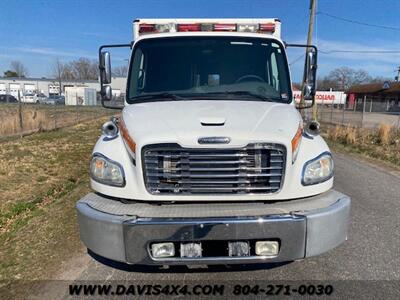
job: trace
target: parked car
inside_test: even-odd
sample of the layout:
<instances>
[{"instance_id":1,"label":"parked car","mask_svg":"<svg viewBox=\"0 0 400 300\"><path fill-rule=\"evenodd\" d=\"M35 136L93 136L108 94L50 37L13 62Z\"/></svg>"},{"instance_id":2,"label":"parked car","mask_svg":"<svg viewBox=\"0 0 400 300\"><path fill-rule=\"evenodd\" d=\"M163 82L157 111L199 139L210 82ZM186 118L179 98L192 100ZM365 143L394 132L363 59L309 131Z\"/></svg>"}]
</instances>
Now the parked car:
<instances>
[{"instance_id":1,"label":"parked car","mask_svg":"<svg viewBox=\"0 0 400 300\"><path fill-rule=\"evenodd\" d=\"M63 105L65 104L65 100L64 96L60 96L56 95L58 96L50 96L46 98L42 101L41 102L42 104L57 105Z\"/></svg>"},{"instance_id":2,"label":"parked car","mask_svg":"<svg viewBox=\"0 0 400 300\"><path fill-rule=\"evenodd\" d=\"M17 103L18 101L14 96L6 94L2 94L4 95L0 95L0 102L3 103Z\"/></svg>"},{"instance_id":3,"label":"parked car","mask_svg":"<svg viewBox=\"0 0 400 300\"><path fill-rule=\"evenodd\" d=\"M43 102L47 97L45 94L41 93L28 93L24 95L22 99L22 102L27 103L32 103L39 104L43 103Z\"/></svg>"}]
</instances>

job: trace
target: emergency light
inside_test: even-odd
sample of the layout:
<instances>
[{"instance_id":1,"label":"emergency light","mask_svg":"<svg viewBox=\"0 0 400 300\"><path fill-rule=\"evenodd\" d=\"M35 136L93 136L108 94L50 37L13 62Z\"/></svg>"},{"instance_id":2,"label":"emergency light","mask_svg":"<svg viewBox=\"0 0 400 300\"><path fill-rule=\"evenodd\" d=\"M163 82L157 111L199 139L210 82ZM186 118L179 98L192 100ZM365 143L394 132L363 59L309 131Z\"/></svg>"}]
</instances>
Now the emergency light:
<instances>
[{"instance_id":1,"label":"emergency light","mask_svg":"<svg viewBox=\"0 0 400 300\"><path fill-rule=\"evenodd\" d=\"M139 34L159 33L168 32L202 32L212 31L233 32L237 31L238 32L273 33L275 32L275 23L246 24L224 23L204 23L176 24L172 23L166 24L158 24L140 23L139 26Z\"/></svg>"}]
</instances>

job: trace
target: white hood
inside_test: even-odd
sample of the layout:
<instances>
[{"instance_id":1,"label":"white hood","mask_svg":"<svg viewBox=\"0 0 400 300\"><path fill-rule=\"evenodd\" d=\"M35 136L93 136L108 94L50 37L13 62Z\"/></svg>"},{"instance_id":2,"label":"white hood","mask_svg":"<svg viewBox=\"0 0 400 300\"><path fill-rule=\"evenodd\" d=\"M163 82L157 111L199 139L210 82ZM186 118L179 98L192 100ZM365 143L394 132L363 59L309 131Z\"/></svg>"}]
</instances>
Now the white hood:
<instances>
[{"instance_id":1,"label":"white hood","mask_svg":"<svg viewBox=\"0 0 400 300\"><path fill-rule=\"evenodd\" d=\"M198 138L214 136L223 137L229 137L232 141L227 145L213 145L213 147L233 147L244 146L251 142L277 142L289 145L298 128L301 117L293 105L258 101L192 100L190 101L172 101L152 102L130 105L124 108L122 115L130 134L138 146L155 143L177 143L184 147L207 147L211 146L198 144Z\"/></svg>"}]
</instances>

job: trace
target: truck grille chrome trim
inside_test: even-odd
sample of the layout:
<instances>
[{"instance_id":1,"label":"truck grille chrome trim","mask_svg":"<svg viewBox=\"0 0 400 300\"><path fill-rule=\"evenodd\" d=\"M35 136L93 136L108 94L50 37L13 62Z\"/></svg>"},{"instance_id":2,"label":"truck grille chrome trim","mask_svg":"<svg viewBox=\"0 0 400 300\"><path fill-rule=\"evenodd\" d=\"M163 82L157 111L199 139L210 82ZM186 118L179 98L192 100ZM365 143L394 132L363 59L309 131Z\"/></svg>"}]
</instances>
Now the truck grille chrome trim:
<instances>
[{"instance_id":1,"label":"truck grille chrome trim","mask_svg":"<svg viewBox=\"0 0 400 300\"><path fill-rule=\"evenodd\" d=\"M262 144L258 143L249 145L243 148L183 148L177 144L156 144L143 147L142 152L142 163L145 184L148 192L155 195L187 195L200 194L204 195L223 194L269 194L278 192L282 187L286 163L286 148L279 144Z\"/></svg>"}]
</instances>

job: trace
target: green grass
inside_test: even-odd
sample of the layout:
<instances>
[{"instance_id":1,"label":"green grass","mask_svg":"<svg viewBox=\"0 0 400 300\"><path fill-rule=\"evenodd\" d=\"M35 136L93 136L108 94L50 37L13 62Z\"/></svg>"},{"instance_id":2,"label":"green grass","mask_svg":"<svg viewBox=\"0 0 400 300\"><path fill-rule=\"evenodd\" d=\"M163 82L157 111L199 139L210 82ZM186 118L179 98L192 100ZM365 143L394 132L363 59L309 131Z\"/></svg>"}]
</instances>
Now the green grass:
<instances>
[{"instance_id":1,"label":"green grass","mask_svg":"<svg viewBox=\"0 0 400 300\"><path fill-rule=\"evenodd\" d=\"M107 118L100 120L92 121L72 127L36 134L19 139L15 139L0 143L0 221L0 281L7 282L17 279L51 279L52 274L59 269L67 260L83 249L78 234L75 207L75 202L89 191L88 163L93 146L100 133L100 126Z\"/></svg>"}]
</instances>

